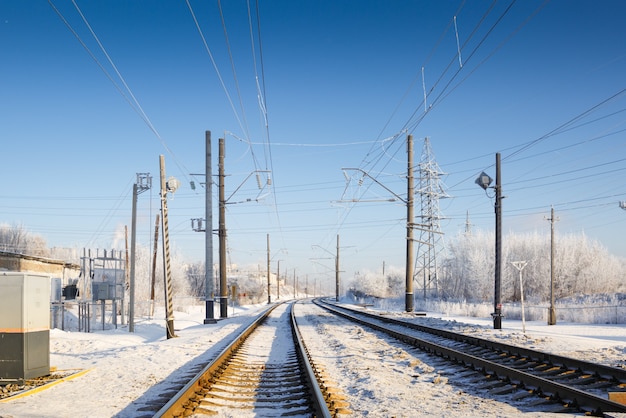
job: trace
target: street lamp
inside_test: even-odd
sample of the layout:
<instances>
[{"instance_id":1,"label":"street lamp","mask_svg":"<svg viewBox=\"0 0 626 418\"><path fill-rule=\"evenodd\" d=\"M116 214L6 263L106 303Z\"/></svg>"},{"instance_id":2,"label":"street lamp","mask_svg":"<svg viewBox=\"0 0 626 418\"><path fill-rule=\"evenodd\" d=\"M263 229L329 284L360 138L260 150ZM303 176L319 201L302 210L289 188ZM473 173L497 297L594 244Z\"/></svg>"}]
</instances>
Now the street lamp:
<instances>
[{"instance_id":1,"label":"street lamp","mask_svg":"<svg viewBox=\"0 0 626 418\"><path fill-rule=\"evenodd\" d=\"M500 161L500 153L496 153L496 179L495 186L490 186L493 180L483 171L475 181L475 183L485 190L491 187L495 190L495 202L494 206L495 212L495 252L494 297L494 312L492 315L494 325L494 329L502 329L501 282L501 272L502 268L501 261L502 248L501 243L501 226L502 208L501 203L502 197Z\"/></svg>"}]
</instances>

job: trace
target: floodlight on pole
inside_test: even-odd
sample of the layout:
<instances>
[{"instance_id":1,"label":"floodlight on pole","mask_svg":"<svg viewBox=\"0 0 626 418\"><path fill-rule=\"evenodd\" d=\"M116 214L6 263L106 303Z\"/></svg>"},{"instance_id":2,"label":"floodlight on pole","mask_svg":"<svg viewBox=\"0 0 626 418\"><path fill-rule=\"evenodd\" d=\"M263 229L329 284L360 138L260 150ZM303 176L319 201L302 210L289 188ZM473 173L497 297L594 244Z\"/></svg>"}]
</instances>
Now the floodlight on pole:
<instances>
[{"instance_id":1,"label":"floodlight on pole","mask_svg":"<svg viewBox=\"0 0 626 418\"><path fill-rule=\"evenodd\" d=\"M166 182L166 186L167 192L174 194L176 191L180 186L180 181L174 177L170 177Z\"/></svg>"},{"instance_id":2,"label":"floodlight on pole","mask_svg":"<svg viewBox=\"0 0 626 418\"><path fill-rule=\"evenodd\" d=\"M161 199L163 251L164 277L165 308L166 326L166 335L168 339L176 336L174 332L173 301L172 288L169 239L167 200L167 192L174 193L180 183L177 179L170 177L166 183L165 176L165 160L163 155L160 155L160 193Z\"/></svg>"},{"instance_id":3,"label":"floodlight on pole","mask_svg":"<svg viewBox=\"0 0 626 418\"><path fill-rule=\"evenodd\" d=\"M482 171L479 176L475 181L475 183L485 190L489 187L492 182L492 178Z\"/></svg>"}]
</instances>

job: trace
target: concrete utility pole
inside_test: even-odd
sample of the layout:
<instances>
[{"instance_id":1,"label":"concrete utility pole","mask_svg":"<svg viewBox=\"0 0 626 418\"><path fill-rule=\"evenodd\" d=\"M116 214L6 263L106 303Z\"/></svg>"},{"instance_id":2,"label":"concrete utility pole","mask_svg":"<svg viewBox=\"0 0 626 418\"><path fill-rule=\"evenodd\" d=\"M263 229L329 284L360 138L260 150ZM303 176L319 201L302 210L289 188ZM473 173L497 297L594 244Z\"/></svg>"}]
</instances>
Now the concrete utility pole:
<instances>
[{"instance_id":1,"label":"concrete utility pole","mask_svg":"<svg viewBox=\"0 0 626 418\"><path fill-rule=\"evenodd\" d=\"M414 252L413 248L414 240L413 236L414 216L414 196L415 192L414 187L413 160L413 136L408 134L407 139L407 196L406 203L407 209L406 234L407 232L405 278L406 283L405 306L406 312L412 312L414 309L413 282L414 264Z\"/></svg>"},{"instance_id":2,"label":"concrete utility pole","mask_svg":"<svg viewBox=\"0 0 626 418\"><path fill-rule=\"evenodd\" d=\"M165 163L164 156L160 154L160 185L161 203L163 239L164 282L165 304L166 328L166 335L168 339L176 336L174 332L173 304L170 255L168 219L167 202L167 191L174 193L178 186L177 180L173 178L166 182L165 177Z\"/></svg>"},{"instance_id":3,"label":"concrete utility pole","mask_svg":"<svg viewBox=\"0 0 626 418\"><path fill-rule=\"evenodd\" d=\"M137 173L137 180L133 187L132 215L131 228L131 240L130 259L129 302L129 332L134 332L134 315L135 293L135 271L136 249L136 227L137 203L138 195L146 190L150 189L152 177L147 173Z\"/></svg>"},{"instance_id":4,"label":"concrete utility pole","mask_svg":"<svg viewBox=\"0 0 626 418\"><path fill-rule=\"evenodd\" d=\"M136 221L137 205L138 187L136 182L133 186L132 211L131 230L130 268L129 293L129 311L128 328L129 332L134 332L134 313L135 291L135 272L136 250Z\"/></svg>"},{"instance_id":5,"label":"concrete utility pole","mask_svg":"<svg viewBox=\"0 0 626 418\"><path fill-rule=\"evenodd\" d=\"M158 246L159 228L160 220L160 216L157 212L155 226L154 243L152 261L151 284L151 296L150 317L152 318L154 315L155 291L156 277L156 267Z\"/></svg>"},{"instance_id":6,"label":"concrete utility pole","mask_svg":"<svg viewBox=\"0 0 626 418\"><path fill-rule=\"evenodd\" d=\"M339 301L340 287L340 280L339 259L339 248L340 250L339 241L339 235L337 235L336 249L335 266L336 291L336 301Z\"/></svg>"},{"instance_id":7,"label":"concrete utility pole","mask_svg":"<svg viewBox=\"0 0 626 418\"><path fill-rule=\"evenodd\" d=\"M277 263L277 299L280 299L280 260L278 260Z\"/></svg>"},{"instance_id":8,"label":"concrete utility pole","mask_svg":"<svg viewBox=\"0 0 626 418\"><path fill-rule=\"evenodd\" d=\"M218 231L219 243L219 254L220 258L219 263L220 289L220 318L227 318L228 314L228 308L227 304L228 294L227 282L226 261L226 237L225 214L225 192L224 188L225 174L225 168L224 164L225 156L225 142L224 138L219 138L219 172L218 176L219 200L219 227Z\"/></svg>"},{"instance_id":9,"label":"concrete utility pole","mask_svg":"<svg viewBox=\"0 0 626 418\"><path fill-rule=\"evenodd\" d=\"M213 275L213 229L212 198L212 177L211 144L211 131L205 131L205 217L206 221L205 228L205 314L204 324L211 324L216 323L214 316L214 298Z\"/></svg>"},{"instance_id":10,"label":"concrete utility pole","mask_svg":"<svg viewBox=\"0 0 626 418\"><path fill-rule=\"evenodd\" d=\"M407 195L406 199L398 195L362 169L356 168L343 168L345 174L345 170L354 170L360 172L362 177L358 180L360 185L363 177L367 177L392 194L396 198L385 201L393 201L397 200L402 201L406 206L407 212L405 240L406 238L406 258L405 279L406 283L405 310L408 312L412 312L414 308L413 286L414 270L414 254L413 250L414 244L414 236L413 231L416 226L414 219L414 203L415 197L414 174L414 169L413 136L408 134L407 139ZM349 201L354 203L354 199Z\"/></svg>"},{"instance_id":11,"label":"concrete utility pole","mask_svg":"<svg viewBox=\"0 0 626 418\"><path fill-rule=\"evenodd\" d=\"M271 273L270 270L270 238L269 234L266 235L267 243L267 284L268 300L268 304L271 304L271 296L270 289L271 291L270 278Z\"/></svg>"},{"instance_id":12,"label":"concrete utility pole","mask_svg":"<svg viewBox=\"0 0 626 418\"><path fill-rule=\"evenodd\" d=\"M554 273L555 275L554 261L555 257L554 232L554 223L560 219L555 218L554 212L554 208L552 206L551 211L551 217L546 219L549 220L551 224L551 252L550 261L551 265L550 286L550 305L547 325L555 325L557 321L556 317L555 300L554 289L555 281Z\"/></svg>"},{"instance_id":13,"label":"concrete utility pole","mask_svg":"<svg viewBox=\"0 0 626 418\"><path fill-rule=\"evenodd\" d=\"M205 179L204 183L205 187L205 218L192 218L191 221L192 230L196 232L203 232L205 235L205 315L204 324L214 324L217 322L214 317L214 289L213 248L213 215L212 182L211 131L205 131L205 171L204 175ZM191 188L195 191L195 183L191 180ZM202 174L190 174L194 176Z\"/></svg>"}]
</instances>

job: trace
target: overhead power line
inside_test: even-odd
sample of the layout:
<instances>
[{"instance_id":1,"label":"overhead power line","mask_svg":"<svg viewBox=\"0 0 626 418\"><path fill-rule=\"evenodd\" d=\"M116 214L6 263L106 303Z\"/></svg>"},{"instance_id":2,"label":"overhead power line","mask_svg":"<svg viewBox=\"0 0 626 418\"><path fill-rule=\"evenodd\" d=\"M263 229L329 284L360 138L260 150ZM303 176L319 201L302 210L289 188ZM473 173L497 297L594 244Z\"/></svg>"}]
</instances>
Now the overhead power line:
<instances>
[{"instance_id":1,"label":"overhead power line","mask_svg":"<svg viewBox=\"0 0 626 418\"><path fill-rule=\"evenodd\" d=\"M177 158L164 139L160 134L144 110L119 70L117 66L95 32L75 0L71 1L91 35L106 58L109 64L123 85L124 89L121 88L104 66L98 59L60 11L54 4L52 0L48 0L49 4L55 12L98 66L120 94L140 117L157 138L163 147L174 160L175 164L180 168L182 173L190 172Z\"/></svg>"},{"instance_id":2,"label":"overhead power line","mask_svg":"<svg viewBox=\"0 0 626 418\"><path fill-rule=\"evenodd\" d=\"M218 78L235 117L239 125L243 132L247 132L241 120L235 107L231 97L225 84L221 74L206 40L189 0L186 0L186 3L193 19L194 23L203 43L203 44Z\"/></svg>"}]
</instances>

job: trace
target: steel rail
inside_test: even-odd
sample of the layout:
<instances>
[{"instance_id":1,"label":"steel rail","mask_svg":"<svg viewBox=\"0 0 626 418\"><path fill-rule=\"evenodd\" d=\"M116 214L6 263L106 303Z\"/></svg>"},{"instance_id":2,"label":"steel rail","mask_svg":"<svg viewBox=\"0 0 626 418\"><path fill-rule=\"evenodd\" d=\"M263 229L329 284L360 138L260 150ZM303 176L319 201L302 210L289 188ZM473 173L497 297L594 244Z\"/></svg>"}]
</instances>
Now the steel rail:
<instances>
[{"instance_id":1,"label":"steel rail","mask_svg":"<svg viewBox=\"0 0 626 418\"><path fill-rule=\"evenodd\" d=\"M405 321L401 319L397 319L386 317L373 313L365 312L343 306L339 306L335 303L323 301L324 304L335 306L337 308L374 318L386 323L397 324L416 330L443 337L448 339L489 349L514 356L523 357L534 361L547 363L551 365L580 371L582 373L588 374L606 379L615 382L622 382L626 383L626 369L622 369L601 364L598 364L550 353L543 352L532 349L516 346L502 342L498 342L418 324Z\"/></svg>"},{"instance_id":2,"label":"steel rail","mask_svg":"<svg viewBox=\"0 0 626 418\"><path fill-rule=\"evenodd\" d=\"M590 412L596 415L602 415L606 412L626 412L626 405L622 404L531 374L444 346L395 331L373 323L345 311L349 310L345 308L337 309L335 304L322 303L314 302L320 306L343 317L382 332L408 344L433 354L481 371L485 374L492 374L501 379L525 389L532 390L536 393L544 396L549 395L551 399L560 401L583 410L587 408L594 408ZM358 314L364 314L360 311L350 310ZM405 321L394 321L404 325Z\"/></svg>"},{"instance_id":3,"label":"steel rail","mask_svg":"<svg viewBox=\"0 0 626 418\"><path fill-rule=\"evenodd\" d=\"M318 417L331 418L332 416L328 407L325 401L325 397L320 388L321 383L317 379L316 374L311 365L312 361L304 342L298 327L294 309L292 304L291 314L292 330L298 351L302 362L306 371L306 378L313 395L314 409L319 413Z\"/></svg>"},{"instance_id":4,"label":"steel rail","mask_svg":"<svg viewBox=\"0 0 626 418\"><path fill-rule=\"evenodd\" d=\"M210 376L216 373L228 360L238 348L242 345L245 340L267 317L278 305L274 305L267 309L232 342L225 348L220 353L215 359L204 368L158 411L154 416L154 418L182 416L190 400L202 387L200 382L206 376Z\"/></svg>"},{"instance_id":5,"label":"steel rail","mask_svg":"<svg viewBox=\"0 0 626 418\"><path fill-rule=\"evenodd\" d=\"M218 373L232 357L245 341L261 324L279 304L275 304L266 310L233 341L227 347L223 349L217 357L200 371L155 414L154 418L168 417L178 417L187 416L185 411L189 410L203 388L202 383ZM316 379L301 338L296 342L297 353L307 372L307 380L310 384L309 388L312 394L313 407L320 417L330 418L331 416L322 394L318 386ZM299 331L295 330L296 323L293 317L293 302L290 307L292 319L291 323L293 336L299 335Z\"/></svg>"}]
</instances>

